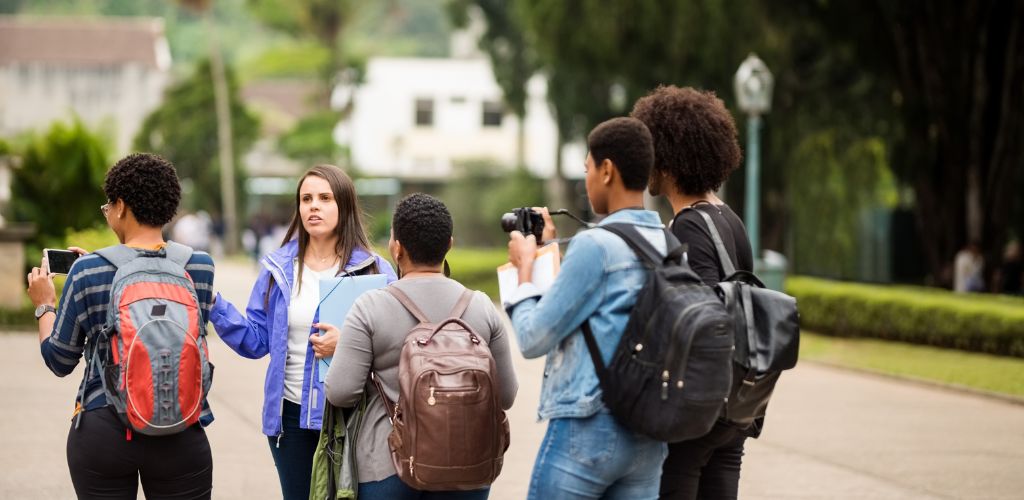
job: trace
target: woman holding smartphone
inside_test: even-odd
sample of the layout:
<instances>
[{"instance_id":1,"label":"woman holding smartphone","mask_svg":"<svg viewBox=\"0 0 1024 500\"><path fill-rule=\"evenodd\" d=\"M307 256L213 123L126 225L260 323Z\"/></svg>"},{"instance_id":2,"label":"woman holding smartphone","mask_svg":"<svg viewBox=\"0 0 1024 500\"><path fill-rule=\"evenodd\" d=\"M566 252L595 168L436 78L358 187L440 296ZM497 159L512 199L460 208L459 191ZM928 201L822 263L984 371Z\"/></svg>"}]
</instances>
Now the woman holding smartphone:
<instances>
[{"instance_id":1,"label":"woman holding smartphone","mask_svg":"<svg viewBox=\"0 0 1024 500\"><path fill-rule=\"evenodd\" d=\"M210 499L212 490L212 455L204 428L214 419L204 399L198 423L175 434L156 436L131 431L121 420L105 394L98 367L90 363L75 404L76 421L69 431L66 450L71 479L78 498L136 498L140 480L147 498ZM99 254L93 253L78 258L70 268L59 306L55 308L56 299L52 276L45 260L28 275L28 293L36 309L41 352L47 367L58 376L66 376L74 370L86 351L94 349L98 334L106 324L111 290L117 267ZM145 153L130 155L116 163L106 175L103 188L109 202L99 208L121 244L137 252L137 257L168 258L168 249L161 230L176 214L181 195L180 185L174 167L161 157ZM210 307L214 268L212 259L205 252L192 252L184 268L192 279L199 305L200 322L206 323ZM86 254L84 250L72 247L77 253Z\"/></svg>"},{"instance_id":2,"label":"woman holding smartphone","mask_svg":"<svg viewBox=\"0 0 1024 500\"><path fill-rule=\"evenodd\" d=\"M332 329L321 335L311 326L316 322L319 297L318 280L344 274L387 274L389 283L397 278L389 263L370 250L352 180L337 166L317 165L305 173L297 186L293 218L281 247L261 260L261 269L244 314L217 294L210 318L219 337L240 356L257 359L269 354L271 358L266 376L262 423L276 466L285 500L305 500L309 497L311 470L325 403L323 386L317 373L317 358L334 355L338 332Z\"/></svg>"}]
</instances>

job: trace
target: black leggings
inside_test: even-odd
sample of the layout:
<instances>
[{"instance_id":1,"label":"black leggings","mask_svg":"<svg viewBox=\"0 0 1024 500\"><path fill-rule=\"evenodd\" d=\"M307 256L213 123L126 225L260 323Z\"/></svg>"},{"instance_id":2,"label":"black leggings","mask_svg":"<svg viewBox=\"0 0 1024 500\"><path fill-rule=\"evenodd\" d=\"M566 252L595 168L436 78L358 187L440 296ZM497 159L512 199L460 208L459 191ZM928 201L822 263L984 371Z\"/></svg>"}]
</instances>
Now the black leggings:
<instances>
[{"instance_id":1,"label":"black leggings","mask_svg":"<svg viewBox=\"0 0 1024 500\"><path fill-rule=\"evenodd\" d=\"M79 499L136 499L140 478L146 499L211 499L213 466L209 442L203 428L197 424L177 434L157 437L132 432L131 440L126 439L126 427L120 421L110 406L86 412L83 416L80 427L75 430L73 422L67 439L67 458L73 485Z\"/></svg>"},{"instance_id":2,"label":"black leggings","mask_svg":"<svg viewBox=\"0 0 1024 500\"><path fill-rule=\"evenodd\" d=\"M737 500L741 464L747 432L719 420L708 434L693 440L669 444L669 453L664 463L660 489L660 498L675 500Z\"/></svg>"}]
</instances>

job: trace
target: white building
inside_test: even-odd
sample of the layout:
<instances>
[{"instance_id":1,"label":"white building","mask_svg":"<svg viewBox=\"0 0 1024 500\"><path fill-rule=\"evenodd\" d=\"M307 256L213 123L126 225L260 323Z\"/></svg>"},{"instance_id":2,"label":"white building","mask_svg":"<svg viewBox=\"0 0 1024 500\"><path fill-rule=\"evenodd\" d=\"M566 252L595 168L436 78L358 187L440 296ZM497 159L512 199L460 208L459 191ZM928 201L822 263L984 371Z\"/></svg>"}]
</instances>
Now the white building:
<instances>
[{"instance_id":1,"label":"white building","mask_svg":"<svg viewBox=\"0 0 1024 500\"><path fill-rule=\"evenodd\" d=\"M347 120L339 124L334 135L340 144L349 146L353 164L365 174L412 180L440 180L452 175L454 164L469 160L486 160L508 168L514 167L517 160L518 120L502 105L502 92L494 78L489 60L484 58L456 59L424 58L373 58L368 61L364 82L354 90L339 88L335 93L335 105L343 107L353 98L353 109ZM524 135L524 163L535 174L546 178L553 174L556 161L557 129L546 99L546 79L536 75L529 83ZM567 149L563 157L583 165L579 147Z\"/></svg>"},{"instance_id":2,"label":"white building","mask_svg":"<svg viewBox=\"0 0 1024 500\"><path fill-rule=\"evenodd\" d=\"M168 79L171 57L162 20L153 18L60 18L0 16L0 136L10 136L23 131L46 129L54 120L66 120L76 115L92 127L110 127L117 155L129 151L133 139L147 114L161 102Z\"/></svg>"}]
</instances>

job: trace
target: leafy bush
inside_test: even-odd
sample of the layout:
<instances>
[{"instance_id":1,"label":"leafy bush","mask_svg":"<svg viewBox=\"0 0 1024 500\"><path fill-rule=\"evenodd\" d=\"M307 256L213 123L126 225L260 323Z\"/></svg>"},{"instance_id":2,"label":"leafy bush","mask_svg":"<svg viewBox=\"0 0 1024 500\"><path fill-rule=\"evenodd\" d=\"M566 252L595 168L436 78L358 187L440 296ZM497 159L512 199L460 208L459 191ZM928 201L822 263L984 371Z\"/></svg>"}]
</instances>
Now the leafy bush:
<instances>
[{"instance_id":1,"label":"leafy bush","mask_svg":"<svg viewBox=\"0 0 1024 500\"><path fill-rule=\"evenodd\" d=\"M803 277L795 277L787 279L787 291L798 299L802 328L833 336L869 337L1016 357L1024 357L1024 299L973 294L956 294L943 290L919 287L871 285L839 282Z\"/></svg>"},{"instance_id":2,"label":"leafy bush","mask_svg":"<svg viewBox=\"0 0 1024 500\"><path fill-rule=\"evenodd\" d=\"M14 220L34 223L37 231L34 237L26 242L26 265L37 266L43 247L59 247L66 232L91 227L104 220L99 208L106 200L102 187L108 166L107 140L102 134L91 131L77 118L67 123L56 121L44 133L27 135L21 148L16 144L11 149L23 158L20 167L13 170L11 211Z\"/></svg>"},{"instance_id":3,"label":"leafy bush","mask_svg":"<svg viewBox=\"0 0 1024 500\"><path fill-rule=\"evenodd\" d=\"M26 298L26 305L16 309L11 309L0 307L0 329L6 330L12 328L19 330L29 330L35 327L36 323L34 319L34 307L30 304Z\"/></svg>"},{"instance_id":4,"label":"leafy bush","mask_svg":"<svg viewBox=\"0 0 1024 500\"><path fill-rule=\"evenodd\" d=\"M119 243L117 237L111 229L105 225L100 225L94 227L77 231L69 230L66 235L64 241L64 245L60 248L66 248L70 246L76 246L91 252L104 247L115 245Z\"/></svg>"},{"instance_id":5,"label":"leafy bush","mask_svg":"<svg viewBox=\"0 0 1024 500\"><path fill-rule=\"evenodd\" d=\"M340 116L336 113L328 110L314 113L299 120L292 129L279 139L279 148L284 154L293 159L309 164L322 163L338 164L342 150L334 140L333 131Z\"/></svg>"},{"instance_id":6,"label":"leafy bush","mask_svg":"<svg viewBox=\"0 0 1024 500\"><path fill-rule=\"evenodd\" d=\"M447 259L451 268L452 273L451 277L471 289L483 291L494 301L499 300L496 268L507 262L507 250L503 248L463 248L455 247L448 255Z\"/></svg>"},{"instance_id":7,"label":"leafy bush","mask_svg":"<svg viewBox=\"0 0 1024 500\"><path fill-rule=\"evenodd\" d=\"M440 197L448 207L454 219L454 235L456 244L483 247L507 244L507 237L500 227L501 215L517 207L544 205L543 181L524 169L508 169L485 160L469 161L456 166L457 174L446 186Z\"/></svg>"}]
</instances>

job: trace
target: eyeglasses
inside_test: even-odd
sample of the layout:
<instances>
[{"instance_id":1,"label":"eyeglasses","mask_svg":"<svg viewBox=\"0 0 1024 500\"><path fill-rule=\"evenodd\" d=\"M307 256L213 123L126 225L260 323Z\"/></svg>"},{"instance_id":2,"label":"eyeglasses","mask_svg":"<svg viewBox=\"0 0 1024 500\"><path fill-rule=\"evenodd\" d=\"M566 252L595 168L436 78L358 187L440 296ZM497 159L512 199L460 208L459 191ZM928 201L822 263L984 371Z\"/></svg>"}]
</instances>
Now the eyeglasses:
<instances>
[{"instance_id":1,"label":"eyeglasses","mask_svg":"<svg viewBox=\"0 0 1024 500\"><path fill-rule=\"evenodd\" d=\"M110 209L110 204L109 202L100 206L100 210L103 215L106 217Z\"/></svg>"}]
</instances>

